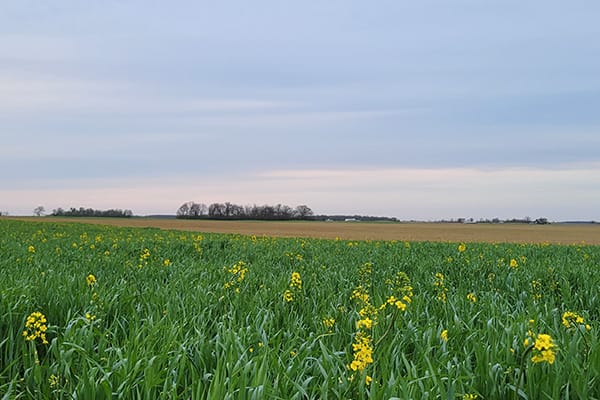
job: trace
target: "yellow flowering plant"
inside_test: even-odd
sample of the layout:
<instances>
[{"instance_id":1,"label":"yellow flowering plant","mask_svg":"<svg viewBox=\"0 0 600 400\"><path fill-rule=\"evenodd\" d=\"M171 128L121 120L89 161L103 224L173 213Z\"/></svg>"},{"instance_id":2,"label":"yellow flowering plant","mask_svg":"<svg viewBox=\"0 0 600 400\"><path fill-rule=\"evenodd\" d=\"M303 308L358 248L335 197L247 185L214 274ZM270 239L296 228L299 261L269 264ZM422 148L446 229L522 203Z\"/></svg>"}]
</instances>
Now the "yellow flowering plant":
<instances>
[{"instance_id":1,"label":"yellow flowering plant","mask_svg":"<svg viewBox=\"0 0 600 400\"><path fill-rule=\"evenodd\" d=\"M284 301L289 303L294 301L296 295L302 291L302 281L301 276L299 272L294 271L292 274L289 285L289 288L284 291L283 296Z\"/></svg>"},{"instance_id":2,"label":"yellow flowering plant","mask_svg":"<svg viewBox=\"0 0 600 400\"><path fill-rule=\"evenodd\" d=\"M531 359L532 362L537 363L547 362L549 364L554 364L557 349L558 349L550 335L541 333L536 335L529 331L529 337L525 339L523 343L526 349L522 357L525 357L529 352L533 352Z\"/></svg>"},{"instance_id":3,"label":"yellow flowering plant","mask_svg":"<svg viewBox=\"0 0 600 400\"><path fill-rule=\"evenodd\" d=\"M433 283L434 289L436 293L436 299L442 302L442 303L446 303L448 290L445 284L445 276L441 273L439 272L435 274Z\"/></svg>"},{"instance_id":4,"label":"yellow flowering plant","mask_svg":"<svg viewBox=\"0 0 600 400\"><path fill-rule=\"evenodd\" d=\"M37 311L30 314L27 318L25 324L25 328L22 334L26 341L30 341L34 342L38 339L40 343L47 345L48 343L46 335L47 329L47 320L44 314Z\"/></svg>"},{"instance_id":5,"label":"yellow flowering plant","mask_svg":"<svg viewBox=\"0 0 600 400\"><path fill-rule=\"evenodd\" d=\"M448 331L449 330L445 329L440 333L440 338L443 342L447 342L449 339L448 335Z\"/></svg>"},{"instance_id":6,"label":"yellow flowering plant","mask_svg":"<svg viewBox=\"0 0 600 400\"><path fill-rule=\"evenodd\" d=\"M236 293L239 293L239 286L244 280L248 271L247 264L243 261L239 261L230 267L224 267L224 270L229 274L229 280L222 285L226 289L234 288Z\"/></svg>"},{"instance_id":7,"label":"yellow flowering plant","mask_svg":"<svg viewBox=\"0 0 600 400\"><path fill-rule=\"evenodd\" d=\"M592 327L588 324L586 324L584 318L580 315L574 312L570 311L565 311L562 316L562 324L567 330L571 330L579 328L584 328L589 331Z\"/></svg>"},{"instance_id":8,"label":"yellow flowering plant","mask_svg":"<svg viewBox=\"0 0 600 400\"><path fill-rule=\"evenodd\" d=\"M86 278L86 283L89 287L93 287L96 283L97 281L96 277L92 274L89 274Z\"/></svg>"}]
</instances>

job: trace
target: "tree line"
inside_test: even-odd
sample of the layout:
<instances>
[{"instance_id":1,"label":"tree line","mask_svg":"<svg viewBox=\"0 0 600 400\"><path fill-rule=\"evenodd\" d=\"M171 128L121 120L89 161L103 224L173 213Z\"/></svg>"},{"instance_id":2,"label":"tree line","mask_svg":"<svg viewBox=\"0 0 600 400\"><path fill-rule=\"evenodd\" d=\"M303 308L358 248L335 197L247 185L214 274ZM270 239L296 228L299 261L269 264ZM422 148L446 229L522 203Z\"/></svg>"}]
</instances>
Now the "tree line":
<instances>
[{"instance_id":1,"label":"tree line","mask_svg":"<svg viewBox=\"0 0 600 400\"><path fill-rule=\"evenodd\" d=\"M82 217L119 217L128 218L133 216L133 212L130 210L113 209L105 210L98 210L90 208L86 208L80 207L79 209L73 208L68 209L70 210L65 210L61 208L54 209L51 214L53 216Z\"/></svg>"},{"instance_id":2,"label":"tree line","mask_svg":"<svg viewBox=\"0 0 600 400\"><path fill-rule=\"evenodd\" d=\"M280 204L274 205L248 205L242 206L228 202L222 203L213 203L207 206L207 204L191 202L183 203L176 212L176 218L185 219L225 219L238 220L242 219L265 220L304 220L313 219L313 212L307 205L300 205L294 208L289 206Z\"/></svg>"}]
</instances>

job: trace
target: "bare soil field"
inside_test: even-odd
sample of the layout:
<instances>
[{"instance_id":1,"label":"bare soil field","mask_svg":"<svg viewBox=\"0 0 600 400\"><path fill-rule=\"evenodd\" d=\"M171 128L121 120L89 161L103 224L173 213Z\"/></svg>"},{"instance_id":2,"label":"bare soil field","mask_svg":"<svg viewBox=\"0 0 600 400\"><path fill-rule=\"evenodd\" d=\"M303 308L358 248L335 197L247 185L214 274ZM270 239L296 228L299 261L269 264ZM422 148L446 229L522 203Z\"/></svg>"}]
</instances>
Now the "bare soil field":
<instances>
[{"instance_id":1,"label":"bare soil field","mask_svg":"<svg viewBox=\"0 0 600 400\"><path fill-rule=\"evenodd\" d=\"M295 221L234 221L188 220L149 218L92 218L44 217L23 217L18 219L39 222L59 222L84 223L131 227L150 227L164 229L221 233L233 233L247 235L285 237L304 237L352 240L391 240L416 241L485 242L528 243L587 244L600 245L600 224L556 224L542 225L520 224L469 224L447 223L387 223L347 222Z\"/></svg>"}]
</instances>

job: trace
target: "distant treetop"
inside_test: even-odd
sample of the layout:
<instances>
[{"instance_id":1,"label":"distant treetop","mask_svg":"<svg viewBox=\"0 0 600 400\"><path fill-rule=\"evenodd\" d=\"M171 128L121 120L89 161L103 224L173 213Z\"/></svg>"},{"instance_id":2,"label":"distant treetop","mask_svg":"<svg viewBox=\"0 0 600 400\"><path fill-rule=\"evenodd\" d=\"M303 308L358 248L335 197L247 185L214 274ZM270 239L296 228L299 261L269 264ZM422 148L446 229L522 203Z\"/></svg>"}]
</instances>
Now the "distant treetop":
<instances>
[{"instance_id":1,"label":"distant treetop","mask_svg":"<svg viewBox=\"0 0 600 400\"><path fill-rule=\"evenodd\" d=\"M312 219L313 213L311 209L305 205L300 205L295 208L280 204L274 206L268 205L251 205L242 206L228 202L224 203L213 203L208 206L202 203L196 203L191 201L185 203L180 206L176 213L176 217L182 219L228 219L237 220L242 219L265 220L303 220Z\"/></svg>"}]
</instances>

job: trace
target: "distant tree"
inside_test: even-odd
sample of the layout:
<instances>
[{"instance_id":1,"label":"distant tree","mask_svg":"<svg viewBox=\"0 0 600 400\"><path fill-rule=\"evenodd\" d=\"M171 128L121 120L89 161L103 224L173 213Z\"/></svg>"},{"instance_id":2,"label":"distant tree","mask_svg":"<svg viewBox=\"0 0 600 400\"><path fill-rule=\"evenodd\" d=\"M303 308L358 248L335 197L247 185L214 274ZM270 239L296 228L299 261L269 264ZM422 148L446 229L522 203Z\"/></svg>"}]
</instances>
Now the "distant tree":
<instances>
[{"instance_id":1,"label":"distant tree","mask_svg":"<svg viewBox=\"0 0 600 400\"><path fill-rule=\"evenodd\" d=\"M274 207L274 216L276 219L285 220L292 219L294 214L294 210L290 207L286 205L278 204Z\"/></svg>"},{"instance_id":2,"label":"distant tree","mask_svg":"<svg viewBox=\"0 0 600 400\"><path fill-rule=\"evenodd\" d=\"M128 218L133 216L133 212L130 210L113 209L105 210L97 210L90 208L85 208L81 207L78 209L71 207L68 211L61 208L54 209L51 214L53 216L80 217L111 217Z\"/></svg>"},{"instance_id":3,"label":"distant tree","mask_svg":"<svg viewBox=\"0 0 600 400\"><path fill-rule=\"evenodd\" d=\"M38 206L33 210L33 214L38 217L43 215L45 212L45 208L42 206Z\"/></svg>"},{"instance_id":4,"label":"distant tree","mask_svg":"<svg viewBox=\"0 0 600 400\"><path fill-rule=\"evenodd\" d=\"M214 203L208 206L208 213L209 217L214 218L222 218L226 216L226 205L224 204L218 203Z\"/></svg>"},{"instance_id":5,"label":"distant tree","mask_svg":"<svg viewBox=\"0 0 600 400\"><path fill-rule=\"evenodd\" d=\"M208 207L202 203L186 202L180 206L176 213L177 218L198 218L221 219L237 219L279 220L302 219L308 219L313 217L313 213L311 209L304 205L298 206L295 210L286 205L278 204L274 206L268 205L257 206L256 204L243 206L229 202L221 203L212 203Z\"/></svg>"},{"instance_id":6,"label":"distant tree","mask_svg":"<svg viewBox=\"0 0 600 400\"><path fill-rule=\"evenodd\" d=\"M190 203L192 202L186 202L180 206L176 213L176 217L179 218L184 218L189 217L190 213Z\"/></svg>"},{"instance_id":7,"label":"distant tree","mask_svg":"<svg viewBox=\"0 0 600 400\"><path fill-rule=\"evenodd\" d=\"M308 206L304 205L300 205L296 207L295 212L295 217L299 219L307 219L313 216L313 212Z\"/></svg>"},{"instance_id":8,"label":"distant tree","mask_svg":"<svg viewBox=\"0 0 600 400\"><path fill-rule=\"evenodd\" d=\"M192 203L191 207L190 208L190 215L194 218L198 218L203 216L207 214L208 209L206 205L202 203Z\"/></svg>"}]
</instances>

